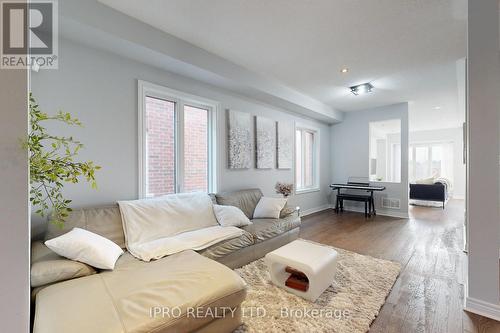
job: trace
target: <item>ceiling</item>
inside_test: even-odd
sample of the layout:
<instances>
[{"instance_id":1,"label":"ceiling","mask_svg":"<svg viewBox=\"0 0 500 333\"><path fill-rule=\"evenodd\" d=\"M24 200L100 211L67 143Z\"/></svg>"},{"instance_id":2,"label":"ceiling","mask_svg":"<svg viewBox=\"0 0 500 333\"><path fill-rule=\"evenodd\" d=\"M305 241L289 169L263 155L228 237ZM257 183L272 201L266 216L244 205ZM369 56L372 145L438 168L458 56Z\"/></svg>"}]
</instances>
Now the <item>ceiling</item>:
<instances>
[{"instance_id":1,"label":"ceiling","mask_svg":"<svg viewBox=\"0 0 500 333\"><path fill-rule=\"evenodd\" d=\"M459 126L464 117L457 112L457 94L456 61L466 56L466 0L381 0L377 1L355 0L272 0L213 0L209 1L189 0L151 0L146 4L132 0L99 0L104 4L250 70L282 83L338 110L349 111L408 101L416 129ZM373 94L353 96L346 87L369 81L375 86ZM341 74L340 69L349 68L348 74ZM429 121L430 117L437 117L441 122Z\"/></svg>"}]
</instances>

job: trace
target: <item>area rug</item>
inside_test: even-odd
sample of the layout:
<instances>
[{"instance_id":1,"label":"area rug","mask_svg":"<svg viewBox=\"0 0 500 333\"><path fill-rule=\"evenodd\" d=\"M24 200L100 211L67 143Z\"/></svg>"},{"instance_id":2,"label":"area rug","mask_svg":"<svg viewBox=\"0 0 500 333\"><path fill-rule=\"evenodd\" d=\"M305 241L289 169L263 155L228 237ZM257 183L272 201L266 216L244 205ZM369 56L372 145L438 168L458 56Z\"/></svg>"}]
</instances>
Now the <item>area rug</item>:
<instances>
[{"instance_id":1,"label":"area rug","mask_svg":"<svg viewBox=\"0 0 500 333\"><path fill-rule=\"evenodd\" d=\"M368 331L371 323L377 316L401 270L401 264L358 254L343 249L333 248L339 253L337 272L330 287L313 303L273 285L270 280L264 260L260 259L241 268L234 270L248 283L248 293L246 299L242 304L243 324L234 332L241 333L266 332L313 332L346 333L356 332L363 333Z\"/></svg>"}]
</instances>

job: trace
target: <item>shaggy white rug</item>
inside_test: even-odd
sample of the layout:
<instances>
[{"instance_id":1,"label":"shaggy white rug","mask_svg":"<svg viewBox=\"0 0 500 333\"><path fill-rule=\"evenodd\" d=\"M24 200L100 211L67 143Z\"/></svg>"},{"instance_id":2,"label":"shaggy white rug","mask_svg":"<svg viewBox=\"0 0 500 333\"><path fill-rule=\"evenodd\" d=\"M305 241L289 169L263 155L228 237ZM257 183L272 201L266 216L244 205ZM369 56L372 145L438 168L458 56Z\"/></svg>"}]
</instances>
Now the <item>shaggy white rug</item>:
<instances>
[{"instance_id":1,"label":"shaggy white rug","mask_svg":"<svg viewBox=\"0 0 500 333\"><path fill-rule=\"evenodd\" d=\"M401 264L358 254L342 249L334 248L339 254L337 272L332 281L332 285L313 303L287 292L271 283L264 260L260 259L240 268L235 270L248 284L248 295L242 305L243 324L235 332L240 333L263 332L320 332L337 333L358 332L363 333L368 331L371 323L376 317L400 272Z\"/></svg>"}]
</instances>

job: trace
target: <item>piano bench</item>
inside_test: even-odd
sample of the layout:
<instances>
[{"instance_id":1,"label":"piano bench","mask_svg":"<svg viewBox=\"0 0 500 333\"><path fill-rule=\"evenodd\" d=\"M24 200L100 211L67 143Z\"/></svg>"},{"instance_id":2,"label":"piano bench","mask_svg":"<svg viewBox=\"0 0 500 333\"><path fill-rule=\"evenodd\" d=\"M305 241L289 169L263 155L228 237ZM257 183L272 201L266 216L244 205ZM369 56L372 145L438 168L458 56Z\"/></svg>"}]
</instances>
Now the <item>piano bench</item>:
<instances>
[{"instance_id":1,"label":"piano bench","mask_svg":"<svg viewBox=\"0 0 500 333\"><path fill-rule=\"evenodd\" d=\"M336 211L339 212L339 207L341 212L343 212L344 205L343 202L345 200L356 201L365 203L365 217L368 217L372 212L372 204L373 204L371 195L353 194L347 194L343 193L337 195Z\"/></svg>"}]
</instances>

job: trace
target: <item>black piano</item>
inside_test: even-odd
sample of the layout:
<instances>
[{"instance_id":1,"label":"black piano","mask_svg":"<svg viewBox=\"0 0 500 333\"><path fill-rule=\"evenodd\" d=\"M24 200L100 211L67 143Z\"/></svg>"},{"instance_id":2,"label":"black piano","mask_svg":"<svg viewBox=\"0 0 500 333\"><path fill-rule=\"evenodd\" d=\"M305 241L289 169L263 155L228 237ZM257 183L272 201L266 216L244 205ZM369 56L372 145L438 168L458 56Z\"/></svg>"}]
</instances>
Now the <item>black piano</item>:
<instances>
[{"instance_id":1,"label":"black piano","mask_svg":"<svg viewBox=\"0 0 500 333\"><path fill-rule=\"evenodd\" d=\"M335 211L338 213L343 212L344 204L344 200L356 201L365 203L365 217L369 217L373 214L375 217L376 213L373 192L376 191L382 191L386 189L385 186L376 186L372 185L368 182L350 180L346 183L335 183L330 185L330 188L337 191L336 200ZM363 193L350 193L342 192L342 190L356 190Z\"/></svg>"}]
</instances>

